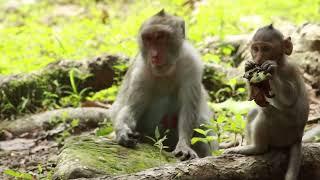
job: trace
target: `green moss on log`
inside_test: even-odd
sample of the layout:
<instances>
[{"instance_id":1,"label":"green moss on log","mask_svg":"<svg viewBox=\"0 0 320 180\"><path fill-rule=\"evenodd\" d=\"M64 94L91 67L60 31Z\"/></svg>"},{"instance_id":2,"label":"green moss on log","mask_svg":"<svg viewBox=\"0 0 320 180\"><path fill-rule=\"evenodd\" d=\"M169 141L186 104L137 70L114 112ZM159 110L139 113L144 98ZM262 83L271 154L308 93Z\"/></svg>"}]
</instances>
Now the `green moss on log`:
<instances>
[{"instance_id":1,"label":"green moss on log","mask_svg":"<svg viewBox=\"0 0 320 180\"><path fill-rule=\"evenodd\" d=\"M161 159L160 161L160 156L159 149L151 145L145 144L139 144L135 149L120 146L110 139L93 136L84 136L80 137L75 137L69 140L68 141L59 155L58 162L54 176L57 179L65 179L85 177L96 177L100 175L108 175L112 176L137 172L145 169L162 165L165 163L176 162L176 159L169 152L162 152Z\"/></svg>"}]
</instances>

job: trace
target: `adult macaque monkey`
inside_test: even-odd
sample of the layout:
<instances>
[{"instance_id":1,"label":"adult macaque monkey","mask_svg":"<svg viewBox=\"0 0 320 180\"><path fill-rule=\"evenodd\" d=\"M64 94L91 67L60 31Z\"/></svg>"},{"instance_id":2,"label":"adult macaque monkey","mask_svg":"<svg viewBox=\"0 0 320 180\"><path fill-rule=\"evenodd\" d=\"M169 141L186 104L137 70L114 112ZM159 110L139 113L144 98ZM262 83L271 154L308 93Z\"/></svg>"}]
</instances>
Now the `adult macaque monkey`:
<instances>
[{"instance_id":1,"label":"adult macaque monkey","mask_svg":"<svg viewBox=\"0 0 320 180\"><path fill-rule=\"evenodd\" d=\"M295 180L298 178L301 161L301 143L304 127L308 118L309 106L308 97L304 83L299 73L297 66L287 61L287 56L292 53L293 46L290 37L284 38L281 32L274 28L272 24L261 28L257 31L253 37L251 47L251 52L253 60L246 63L245 70L246 72L257 66L266 72L271 73L272 77L269 81L274 97L267 98L268 104L264 107L258 107L254 109L248 114L247 133L249 145L245 146L228 149L225 153L237 153L247 155L253 155L265 153L271 148L286 147L290 148L289 162L287 172L285 176L285 180Z\"/></svg>"},{"instance_id":2,"label":"adult macaque monkey","mask_svg":"<svg viewBox=\"0 0 320 180\"><path fill-rule=\"evenodd\" d=\"M212 144L198 143L191 146L190 141L193 136L194 129L205 123L210 119L211 113L207 105L207 95L201 82L202 78L203 66L199 55L195 48L185 40L185 24L182 18L168 14L162 10L144 22L139 31L138 41L140 52L136 59L132 63L124 79L123 83L116 100L111 108L111 117L113 120L116 136L116 141L120 144L127 147L133 147L136 145L139 135L153 136L157 125L162 133L166 129L170 129L168 138L165 142L172 148L174 154L184 160L210 155L213 148Z\"/></svg>"}]
</instances>

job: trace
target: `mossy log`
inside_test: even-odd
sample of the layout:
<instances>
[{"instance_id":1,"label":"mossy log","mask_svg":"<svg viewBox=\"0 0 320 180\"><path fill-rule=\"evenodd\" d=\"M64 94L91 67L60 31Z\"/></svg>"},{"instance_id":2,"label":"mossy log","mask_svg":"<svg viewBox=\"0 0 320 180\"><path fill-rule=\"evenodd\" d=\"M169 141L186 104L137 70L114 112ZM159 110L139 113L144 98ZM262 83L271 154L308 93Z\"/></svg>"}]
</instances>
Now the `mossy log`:
<instances>
[{"instance_id":1,"label":"mossy log","mask_svg":"<svg viewBox=\"0 0 320 180\"><path fill-rule=\"evenodd\" d=\"M163 166L149 169L136 173L113 177L107 176L96 178L92 178L92 180L101 180L105 179L124 180L149 179L194 179L235 180L283 180L287 169L288 159L288 152L284 150L275 150L266 154L257 156L231 155L233 154L218 156L220 157L209 157L183 162L165 165ZM319 142L314 144L303 144L303 157L299 180L320 180L320 146Z\"/></svg>"},{"instance_id":2,"label":"mossy log","mask_svg":"<svg viewBox=\"0 0 320 180\"><path fill-rule=\"evenodd\" d=\"M80 136L78 137L74 137L68 140L59 155L57 166L56 166L53 179L67 179L84 178L97 177L104 175L111 177L123 174L138 172L152 167L161 166L166 163L176 162L176 158L171 155L171 153L165 152L160 153L159 149L151 145L145 144L140 144L135 148L126 148L117 144L108 138L105 138L93 136Z\"/></svg>"}]
</instances>

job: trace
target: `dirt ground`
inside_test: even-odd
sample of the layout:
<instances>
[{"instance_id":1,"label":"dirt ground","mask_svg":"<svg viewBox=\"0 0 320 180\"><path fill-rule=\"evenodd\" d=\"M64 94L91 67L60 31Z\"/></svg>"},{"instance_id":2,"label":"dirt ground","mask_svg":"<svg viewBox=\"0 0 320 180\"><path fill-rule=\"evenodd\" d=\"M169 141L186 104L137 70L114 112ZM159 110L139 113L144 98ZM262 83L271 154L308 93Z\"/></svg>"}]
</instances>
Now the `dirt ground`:
<instances>
[{"instance_id":1,"label":"dirt ground","mask_svg":"<svg viewBox=\"0 0 320 180\"><path fill-rule=\"evenodd\" d=\"M4 170L9 169L16 170L20 172L27 172L33 175L35 179L51 179L50 175L53 171L56 162L56 158L59 150L57 143L53 141L30 139L17 138L12 140L0 142L0 148L3 150L0 150L0 179L13 179L13 178L3 173Z\"/></svg>"}]
</instances>

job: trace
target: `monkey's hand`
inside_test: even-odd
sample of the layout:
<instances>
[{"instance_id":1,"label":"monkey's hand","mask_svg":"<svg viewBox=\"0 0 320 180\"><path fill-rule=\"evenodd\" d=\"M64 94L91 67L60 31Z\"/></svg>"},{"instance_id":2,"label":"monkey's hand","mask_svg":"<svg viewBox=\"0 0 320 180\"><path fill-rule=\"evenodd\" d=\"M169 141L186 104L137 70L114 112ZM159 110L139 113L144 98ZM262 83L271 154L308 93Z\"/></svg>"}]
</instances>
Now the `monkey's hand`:
<instances>
[{"instance_id":1,"label":"monkey's hand","mask_svg":"<svg viewBox=\"0 0 320 180\"><path fill-rule=\"evenodd\" d=\"M251 61L246 61L245 66L245 72L246 72L256 67L257 65L256 66L255 62Z\"/></svg>"},{"instance_id":2,"label":"monkey's hand","mask_svg":"<svg viewBox=\"0 0 320 180\"><path fill-rule=\"evenodd\" d=\"M127 129L123 129L116 131L116 140L118 143L119 144L126 147L135 147L138 141L138 139L140 135L138 132L134 132L130 129L129 128Z\"/></svg>"},{"instance_id":3,"label":"monkey's hand","mask_svg":"<svg viewBox=\"0 0 320 180\"><path fill-rule=\"evenodd\" d=\"M198 156L196 152L189 146L187 144L178 142L178 143L174 151L173 150L173 154L177 157L182 161L198 158Z\"/></svg>"},{"instance_id":4,"label":"monkey's hand","mask_svg":"<svg viewBox=\"0 0 320 180\"><path fill-rule=\"evenodd\" d=\"M278 67L276 61L269 60L265 61L261 66L261 69L266 72L273 74L277 68Z\"/></svg>"},{"instance_id":5,"label":"monkey's hand","mask_svg":"<svg viewBox=\"0 0 320 180\"><path fill-rule=\"evenodd\" d=\"M258 71L258 66L254 63L256 62L250 61L246 61L245 66L245 73L243 77L249 80L250 82L250 80L253 76L254 73Z\"/></svg>"}]
</instances>

